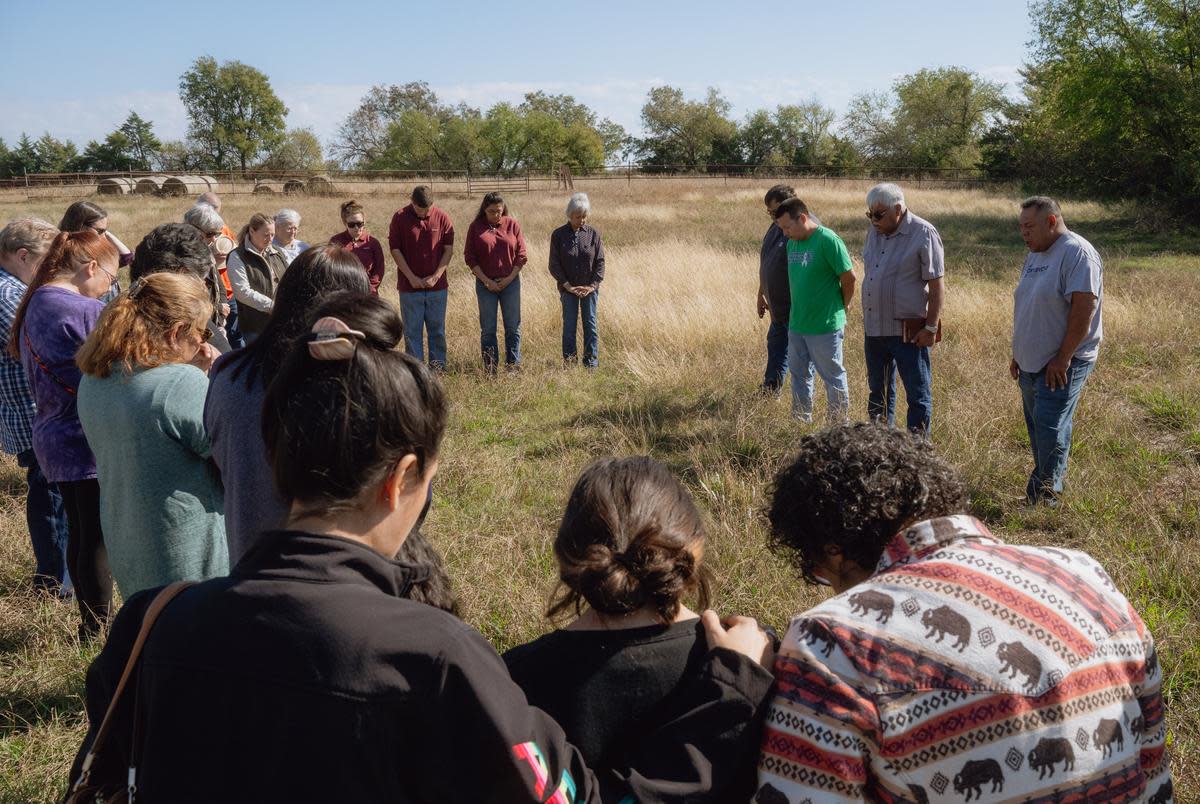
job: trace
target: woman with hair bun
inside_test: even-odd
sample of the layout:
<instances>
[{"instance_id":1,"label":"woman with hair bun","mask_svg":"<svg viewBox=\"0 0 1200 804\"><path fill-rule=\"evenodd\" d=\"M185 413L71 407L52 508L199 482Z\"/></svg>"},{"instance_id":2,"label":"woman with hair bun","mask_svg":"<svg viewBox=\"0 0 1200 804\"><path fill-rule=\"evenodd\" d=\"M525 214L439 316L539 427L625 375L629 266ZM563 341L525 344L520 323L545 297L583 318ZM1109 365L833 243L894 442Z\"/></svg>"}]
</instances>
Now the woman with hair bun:
<instances>
[{"instance_id":1,"label":"woman with hair bun","mask_svg":"<svg viewBox=\"0 0 1200 804\"><path fill-rule=\"evenodd\" d=\"M709 649L695 685L683 691L664 721L629 743L627 755L597 773L588 768L551 717L529 705L486 638L445 611L405 598L416 578L411 567L394 560L422 515L440 456L449 405L438 380L424 365L401 350L402 320L390 302L367 294L339 294L320 307L307 335L294 344L266 392L262 431L276 485L289 507L284 527L264 533L226 578L208 580L181 592L159 616L145 644L140 674L141 740L136 776L128 779L146 801L246 800L287 801L490 803L713 802L709 770L690 762L694 756L722 752L745 735L749 698L767 694L770 677L755 665L767 642L750 621L726 630L707 612ZM86 762L88 780L127 780L134 729L117 727L108 734L113 753L88 754L154 593L135 594L121 609L104 650L89 669L87 706L90 728L70 778L77 784ZM718 706L711 706L711 690L748 690ZM715 766L712 778L723 781L727 769Z\"/></svg>"},{"instance_id":2,"label":"woman with hair bun","mask_svg":"<svg viewBox=\"0 0 1200 804\"><path fill-rule=\"evenodd\" d=\"M207 464L212 451L202 418L209 368L218 352L208 343L211 331L206 325L213 311L208 288L194 276L160 272L141 277L108 305L75 359L83 375L79 388L78 413L97 463L102 519L112 573L123 596L179 580L193 580L226 575L229 555L225 544L222 486Z\"/></svg>"},{"instance_id":3,"label":"woman with hair bun","mask_svg":"<svg viewBox=\"0 0 1200 804\"><path fill-rule=\"evenodd\" d=\"M709 572L702 562L705 539L702 518L689 494L665 466L648 457L602 458L584 471L570 495L554 546L561 581L549 608L548 617L576 616L568 626L506 652L504 658L512 675L533 704L555 717L589 764L612 762L634 738L662 720L665 705L698 673L705 656L704 628L698 615L682 601L691 594L702 609L709 605ZM753 793L754 771L758 755L757 728L747 728L743 741L696 760L732 768L726 786L715 785L711 791L720 801L748 800ZM756 726L766 695L754 698L746 718Z\"/></svg>"}]
</instances>

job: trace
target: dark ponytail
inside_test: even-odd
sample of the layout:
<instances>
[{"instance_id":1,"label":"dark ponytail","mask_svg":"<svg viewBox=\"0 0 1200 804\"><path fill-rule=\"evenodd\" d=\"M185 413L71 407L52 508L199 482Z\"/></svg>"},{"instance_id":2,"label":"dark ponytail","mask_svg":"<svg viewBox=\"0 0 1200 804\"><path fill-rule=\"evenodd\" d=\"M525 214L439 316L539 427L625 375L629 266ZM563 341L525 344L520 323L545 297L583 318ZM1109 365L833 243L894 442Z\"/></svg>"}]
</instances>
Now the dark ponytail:
<instances>
[{"instance_id":1,"label":"dark ponytail","mask_svg":"<svg viewBox=\"0 0 1200 804\"><path fill-rule=\"evenodd\" d=\"M263 434L277 489L288 502L300 500L317 512L352 508L364 490L382 483L403 456L414 454L421 474L436 456L446 423L446 403L440 384L421 362L398 350L402 336L401 318L388 301L368 294L344 293L334 296L314 312L312 321L332 316L360 334L346 337L350 344L345 359L317 359L311 336L296 339L273 381L269 384L263 406Z\"/></svg>"},{"instance_id":2,"label":"dark ponytail","mask_svg":"<svg viewBox=\"0 0 1200 804\"><path fill-rule=\"evenodd\" d=\"M698 557L704 542L703 520L689 494L665 466L648 457L604 458L586 469L571 492L554 545L562 583L552 599L547 616L556 619L571 612L580 613L584 602L600 614L620 616L648 607L665 623L671 622L679 612L684 595L696 591L700 607L708 607L710 596L708 572Z\"/></svg>"}]
</instances>

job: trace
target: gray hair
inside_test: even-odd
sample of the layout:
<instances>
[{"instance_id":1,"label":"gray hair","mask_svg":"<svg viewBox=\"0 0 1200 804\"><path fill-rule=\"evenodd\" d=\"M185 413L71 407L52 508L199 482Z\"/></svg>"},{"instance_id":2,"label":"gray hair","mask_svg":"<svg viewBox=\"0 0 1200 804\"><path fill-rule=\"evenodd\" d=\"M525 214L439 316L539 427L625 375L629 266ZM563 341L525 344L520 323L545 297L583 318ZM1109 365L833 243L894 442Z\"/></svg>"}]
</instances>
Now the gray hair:
<instances>
[{"instance_id":1,"label":"gray hair","mask_svg":"<svg viewBox=\"0 0 1200 804\"><path fill-rule=\"evenodd\" d=\"M868 208L872 208L878 204L881 204L889 209L897 205L905 207L905 199L903 191L899 186L893 183L882 183L876 185L869 190L866 199Z\"/></svg>"},{"instance_id":2,"label":"gray hair","mask_svg":"<svg viewBox=\"0 0 1200 804\"><path fill-rule=\"evenodd\" d=\"M287 222L293 223L298 227L301 221L301 217L297 211L289 208L285 208L280 210L275 214L274 219L277 226Z\"/></svg>"},{"instance_id":3,"label":"gray hair","mask_svg":"<svg viewBox=\"0 0 1200 804\"><path fill-rule=\"evenodd\" d=\"M221 205L220 197L215 192L207 191L200 194L197 198L195 204L204 204L218 209Z\"/></svg>"},{"instance_id":4,"label":"gray hair","mask_svg":"<svg viewBox=\"0 0 1200 804\"><path fill-rule=\"evenodd\" d=\"M210 205L203 203L198 203L185 212L183 218L184 222L193 226L205 234L221 231L225 224L218 212Z\"/></svg>"},{"instance_id":5,"label":"gray hair","mask_svg":"<svg viewBox=\"0 0 1200 804\"><path fill-rule=\"evenodd\" d=\"M583 192L577 192L572 195L567 203L566 214L569 217L577 211L582 211L585 215L590 213L590 201L587 194Z\"/></svg>"},{"instance_id":6,"label":"gray hair","mask_svg":"<svg viewBox=\"0 0 1200 804\"><path fill-rule=\"evenodd\" d=\"M1047 196L1033 196L1024 200L1020 206L1021 210L1033 208L1039 214L1044 216L1051 215L1061 218L1062 215L1060 206L1056 200Z\"/></svg>"},{"instance_id":7,"label":"gray hair","mask_svg":"<svg viewBox=\"0 0 1200 804\"><path fill-rule=\"evenodd\" d=\"M31 254L41 257L48 251L52 241L59 233L58 228L44 219L33 217L22 217L10 221L0 232L0 254L14 254L21 249L25 249Z\"/></svg>"}]
</instances>

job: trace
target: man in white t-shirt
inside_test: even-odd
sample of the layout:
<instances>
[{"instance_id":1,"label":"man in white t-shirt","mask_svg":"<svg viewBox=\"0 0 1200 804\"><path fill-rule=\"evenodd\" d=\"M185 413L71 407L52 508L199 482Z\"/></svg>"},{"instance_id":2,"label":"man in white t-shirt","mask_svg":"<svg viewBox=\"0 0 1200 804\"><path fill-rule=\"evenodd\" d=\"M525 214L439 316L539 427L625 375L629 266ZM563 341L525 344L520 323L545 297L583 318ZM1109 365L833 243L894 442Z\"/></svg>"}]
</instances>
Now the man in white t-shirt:
<instances>
[{"instance_id":1,"label":"man in white t-shirt","mask_svg":"<svg viewBox=\"0 0 1200 804\"><path fill-rule=\"evenodd\" d=\"M1044 502L1054 508L1062 491L1072 436L1072 420L1081 392L1097 358L1102 335L1103 268L1098 253L1088 241L1068 229L1058 203L1052 198L1037 195L1021 203L1020 232L1029 250L1014 297L1014 320L1010 374L1020 385L1023 407L1035 464L1025 491L1029 504Z\"/></svg>"}]
</instances>

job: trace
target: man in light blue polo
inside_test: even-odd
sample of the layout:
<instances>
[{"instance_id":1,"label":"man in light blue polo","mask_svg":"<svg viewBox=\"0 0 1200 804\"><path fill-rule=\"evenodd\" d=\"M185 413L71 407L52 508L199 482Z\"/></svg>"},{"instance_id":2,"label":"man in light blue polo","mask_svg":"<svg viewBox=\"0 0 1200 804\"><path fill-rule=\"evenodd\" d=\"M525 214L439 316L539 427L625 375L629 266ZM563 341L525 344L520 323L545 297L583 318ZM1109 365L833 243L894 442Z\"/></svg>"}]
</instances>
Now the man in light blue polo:
<instances>
[{"instance_id":1,"label":"man in light blue polo","mask_svg":"<svg viewBox=\"0 0 1200 804\"><path fill-rule=\"evenodd\" d=\"M1020 385L1024 413L1035 464L1026 488L1027 502L1057 506L1062 489L1071 444L1073 416L1083 387L1094 366L1102 337L1103 276L1100 256L1088 241L1067 229L1059 204L1050 197L1035 196L1021 203L1020 232L1029 250L1014 297L1014 321L1010 374Z\"/></svg>"},{"instance_id":2,"label":"man in light blue polo","mask_svg":"<svg viewBox=\"0 0 1200 804\"><path fill-rule=\"evenodd\" d=\"M893 183L876 184L867 194L867 216L871 224L864 246L864 279L862 293L864 325L864 348L869 387L868 416L872 421L886 418L888 425L895 425L895 383L893 367L899 372L907 402L906 428L928 439L932 417L932 388L931 351L938 334L944 296L944 260L942 240L934 226L907 209L903 190Z\"/></svg>"}]
</instances>

